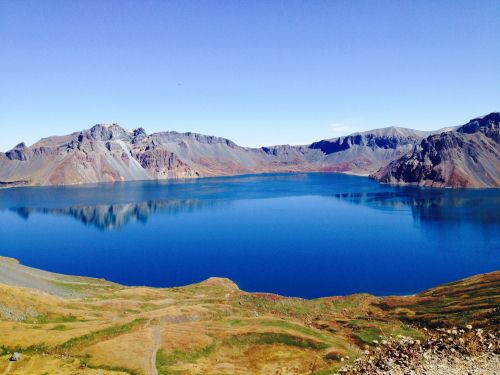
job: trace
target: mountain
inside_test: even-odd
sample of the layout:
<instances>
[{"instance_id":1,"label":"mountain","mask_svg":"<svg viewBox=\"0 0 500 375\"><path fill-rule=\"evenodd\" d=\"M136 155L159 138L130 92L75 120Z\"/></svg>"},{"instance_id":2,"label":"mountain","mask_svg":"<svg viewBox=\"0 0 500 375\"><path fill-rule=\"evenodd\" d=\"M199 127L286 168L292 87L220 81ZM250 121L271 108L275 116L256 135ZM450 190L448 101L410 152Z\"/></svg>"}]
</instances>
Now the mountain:
<instances>
[{"instance_id":1,"label":"mountain","mask_svg":"<svg viewBox=\"0 0 500 375\"><path fill-rule=\"evenodd\" d=\"M471 187L475 188L492 187L500 187L500 114L498 112L474 119L453 131L444 132L426 137L413 151L390 163L375 173L371 177L383 183L414 184L422 186L443 187Z\"/></svg>"},{"instance_id":2,"label":"mountain","mask_svg":"<svg viewBox=\"0 0 500 375\"><path fill-rule=\"evenodd\" d=\"M329 171L371 176L381 182L415 184L427 186L473 187L499 186L499 112L472 120L462 127L443 129L433 132L427 132L395 127L384 128L321 141L301 146L280 145L257 148L240 147L229 139L192 133L162 132L148 135L144 129L125 130L117 124L98 124L89 129L63 136L46 137L29 147L22 142L6 153L0 153L0 187L27 185L64 185L122 181L202 177L274 172L286 172Z\"/></svg>"},{"instance_id":3,"label":"mountain","mask_svg":"<svg viewBox=\"0 0 500 375\"><path fill-rule=\"evenodd\" d=\"M192 133L162 132L149 135L141 128L128 131L116 124L98 124L89 129L63 136L55 136L43 139L28 148L23 142L6 153L0 153L0 186L37 185L65 185L104 182L216 176L272 172L333 171L367 175L410 151L429 133L394 127L353 134L349 136L325 140L304 146L281 145L258 148L247 148L239 146L228 139Z\"/></svg>"},{"instance_id":4,"label":"mountain","mask_svg":"<svg viewBox=\"0 0 500 375\"><path fill-rule=\"evenodd\" d=\"M361 175L367 175L385 165L390 161L395 159L412 150L419 141L432 133L397 127L389 127L360 133L356 133L346 136L317 142L310 145L306 154L306 159L317 166L319 171L325 171L346 172Z\"/></svg>"}]
</instances>

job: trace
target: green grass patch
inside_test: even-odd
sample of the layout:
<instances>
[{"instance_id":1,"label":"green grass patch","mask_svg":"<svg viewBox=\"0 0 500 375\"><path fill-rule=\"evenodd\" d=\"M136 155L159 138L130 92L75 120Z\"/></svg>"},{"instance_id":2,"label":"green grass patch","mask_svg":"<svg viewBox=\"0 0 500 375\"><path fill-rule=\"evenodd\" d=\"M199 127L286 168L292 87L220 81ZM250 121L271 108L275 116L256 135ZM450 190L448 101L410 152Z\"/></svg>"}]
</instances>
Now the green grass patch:
<instances>
[{"instance_id":1,"label":"green grass patch","mask_svg":"<svg viewBox=\"0 0 500 375\"><path fill-rule=\"evenodd\" d=\"M9 348L3 345L1 345L0 348L0 356L2 356L6 355L10 353Z\"/></svg>"},{"instance_id":2,"label":"green grass patch","mask_svg":"<svg viewBox=\"0 0 500 375\"><path fill-rule=\"evenodd\" d=\"M330 339L316 330L311 328L303 326L293 323L282 320L260 320L259 323L260 324L267 327L275 327L289 329L307 335L312 336L320 340L327 341Z\"/></svg>"},{"instance_id":3,"label":"green grass patch","mask_svg":"<svg viewBox=\"0 0 500 375\"><path fill-rule=\"evenodd\" d=\"M81 292L89 289L92 287L88 284L83 283L79 283L63 282L61 281L49 280L51 283L67 291L72 292Z\"/></svg>"},{"instance_id":4,"label":"green grass patch","mask_svg":"<svg viewBox=\"0 0 500 375\"><path fill-rule=\"evenodd\" d=\"M58 331L64 331L68 329L67 326L60 324L59 325L55 325L51 330Z\"/></svg>"},{"instance_id":5,"label":"green grass patch","mask_svg":"<svg viewBox=\"0 0 500 375\"><path fill-rule=\"evenodd\" d=\"M396 335L401 335L411 337L415 339L423 340L425 339L425 335L421 332L411 327L402 324L396 332Z\"/></svg>"},{"instance_id":6,"label":"green grass patch","mask_svg":"<svg viewBox=\"0 0 500 375\"><path fill-rule=\"evenodd\" d=\"M66 323L75 322L79 321L78 318L72 315L52 316L44 314L40 314L33 318L25 319L24 323L33 324L37 324L60 323Z\"/></svg>"},{"instance_id":7,"label":"green grass patch","mask_svg":"<svg viewBox=\"0 0 500 375\"><path fill-rule=\"evenodd\" d=\"M91 364L87 362L85 362L85 358L83 361L82 359L82 365L90 369L101 370L117 372L122 372L126 373L130 375L140 375L139 371L129 369L125 367L119 366L94 365Z\"/></svg>"},{"instance_id":8,"label":"green grass patch","mask_svg":"<svg viewBox=\"0 0 500 375\"><path fill-rule=\"evenodd\" d=\"M262 345L280 344L308 349L320 350L328 348L330 346L322 341L317 342L312 340L284 333L247 333L245 334L233 336L226 340L226 344L233 346Z\"/></svg>"},{"instance_id":9,"label":"green grass patch","mask_svg":"<svg viewBox=\"0 0 500 375\"><path fill-rule=\"evenodd\" d=\"M380 336L384 336L383 332L380 328L376 327L367 327L369 328L364 328L358 331L353 334L354 338L363 343L368 344L373 344L374 339L375 340L379 341L381 340Z\"/></svg>"},{"instance_id":10,"label":"green grass patch","mask_svg":"<svg viewBox=\"0 0 500 375\"><path fill-rule=\"evenodd\" d=\"M248 324L248 322L244 320L238 319L229 319L231 320L226 320L226 321L230 326L234 327L238 327L247 326Z\"/></svg>"},{"instance_id":11,"label":"green grass patch","mask_svg":"<svg viewBox=\"0 0 500 375\"><path fill-rule=\"evenodd\" d=\"M121 325L116 325L97 331L89 333L79 337L75 337L56 347L56 351L69 350L75 347L88 344L100 340L105 340L132 331L136 327L145 323L145 319L137 319L129 323Z\"/></svg>"},{"instance_id":12,"label":"green grass patch","mask_svg":"<svg viewBox=\"0 0 500 375\"><path fill-rule=\"evenodd\" d=\"M117 372L122 372L131 375L139 375L142 374L138 371L129 369L125 367L117 366L113 366L97 365L99 366L93 365L87 365L86 367L91 368L89 369L101 370Z\"/></svg>"},{"instance_id":13,"label":"green grass patch","mask_svg":"<svg viewBox=\"0 0 500 375\"><path fill-rule=\"evenodd\" d=\"M426 337L419 331L409 326L399 323L392 325L391 324L378 321L371 321L359 319L350 322L349 325L354 331L352 335L357 341L366 344L373 344L373 340L381 341L381 339L387 339L391 336L396 337L400 335L422 340Z\"/></svg>"},{"instance_id":14,"label":"green grass patch","mask_svg":"<svg viewBox=\"0 0 500 375\"><path fill-rule=\"evenodd\" d=\"M154 310L160 308L160 307L154 304L146 303L139 305L139 309L146 312Z\"/></svg>"},{"instance_id":15,"label":"green grass patch","mask_svg":"<svg viewBox=\"0 0 500 375\"><path fill-rule=\"evenodd\" d=\"M183 351L175 350L171 352L166 352L162 349L157 352L156 359L156 365L159 375L171 375L179 373L170 368L178 363L194 363L201 358L208 357L213 351L215 347L215 344L212 344L205 347L196 349L191 351Z\"/></svg>"}]
</instances>

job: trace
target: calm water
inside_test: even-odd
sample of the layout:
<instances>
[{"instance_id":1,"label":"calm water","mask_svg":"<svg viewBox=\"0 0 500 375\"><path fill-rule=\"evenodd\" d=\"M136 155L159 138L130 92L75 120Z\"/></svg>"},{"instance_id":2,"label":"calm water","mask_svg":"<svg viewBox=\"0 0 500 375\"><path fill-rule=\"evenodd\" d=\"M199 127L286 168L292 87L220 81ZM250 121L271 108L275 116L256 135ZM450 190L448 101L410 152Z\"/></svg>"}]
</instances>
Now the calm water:
<instances>
[{"instance_id":1,"label":"calm water","mask_svg":"<svg viewBox=\"0 0 500 375\"><path fill-rule=\"evenodd\" d=\"M176 286L200 281L211 276L230 277L244 290L273 292L291 296L313 297L368 292L380 295L413 293L434 285L479 273L500 269L500 190L461 190L405 188L380 185L365 178L334 174L288 174L284 175L262 175L167 182L135 182L74 187L21 188L0 191L0 254L18 258L23 264L61 273L98 277L129 285Z\"/></svg>"}]
</instances>

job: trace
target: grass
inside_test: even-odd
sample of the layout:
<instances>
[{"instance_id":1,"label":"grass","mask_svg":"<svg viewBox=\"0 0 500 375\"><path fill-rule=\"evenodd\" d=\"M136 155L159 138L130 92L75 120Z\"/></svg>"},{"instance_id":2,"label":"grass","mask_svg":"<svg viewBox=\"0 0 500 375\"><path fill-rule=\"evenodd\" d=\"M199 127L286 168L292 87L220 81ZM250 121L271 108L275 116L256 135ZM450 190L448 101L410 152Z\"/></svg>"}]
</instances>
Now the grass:
<instances>
[{"instance_id":1,"label":"grass","mask_svg":"<svg viewBox=\"0 0 500 375\"><path fill-rule=\"evenodd\" d=\"M51 280L49 280L49 282L70 292L83 292L87 290L92 287L87 283L80 283L66 282Z\"/></svg>"},{"instance_id":2,"label":"grass","mask_svg":"<svg viewBox=\"0 0 500 375\"><path fill-rule=\"evenodd\" d=\"M68 329L66 325L58 324L60 325L56 325L50 330L57 331L64 331Z\"/></svg>"},{"instance_id":3,"label":"grass","mask_svg":"<svg viewBox=\"0 0 500 375\"><path fill-rule=\"evenodd\" d=\"M143 311L152 311L156 309L160 308L162 307L152 304L148 303L144 303L139 306L139 309Z\"/></svg>"},{"instance_id":4,"label":"grass","mask_svg":"<svg viewBox=\"0 0 500 375\"><path fill-rule=\"evenodd\" d=\"M23 322L0 319L0 354L6 359L8 354L17 351L30 360L22 363L32 364L27 373L54 373L61 367L61 375L87 372L89 368L105 371L119 371L133 375L147 373L154 338L153 329L156 325L161 335L161 343L168 342L168 348L164 347L157 352L156 365L160 374L178 374L211 373L216 361L226 363L240 373L261 373L264 365L272 374L284 367L296 366L298 373L311 373L311 364L315 365L314 374L330 374L358 357L364 345L399 335L421 338L422 334L416 327L418 323L424 326L450 324L472 319L490 327L498 323L500 272L487 277L482 276L436 288L414 296L378 297L359 295L308 300L282 297L270 294L241 292L222 280L171 289L133 288L93 284L83 291L85 295L66 299L51 297L38 292L0 285L0 304L12 310L32 313L32 317ZM69 278L62 281L69 287L84 288L80 280ZM346 354L350 357L349 361L340 361Z\"/></svg>"},{"instance_id":5,"label":"grass","mask_svg":"<svg viewBox=\"0 0 500 375\"><path fill-rule=\"evenodd\" d=\"M177 364L182 363L195 363L198 359L208 357L213 351L216 345L212 344L207 346L190 351L185 351L175 350L171 352L167 352L162 349L157 352L156 359L156 365L159 375L170 375L178 373L174 370L170 369Z\"/></svg>"},{"instance_id":6,"label":"grass","mask_svg":"<svg viewBox=\"0 0 500 375\"><path fill-rule=\"evenodd\" d=\"M88 368L93 369L100 370L122 372L126 373L130 375L140 375L139 371L129 369L125 367L117 366L99 366L87 365Z\"/></svg>"},{"instance_id":7,"label":"grass","mask_svg":"<svg viewBox=\"0 0 500 375\"><path fill-rule=\"evenodd\" d=\"M395 337L401 335L421 340L426 337L419 331L406 325L396 322L392 324L387 322L383 322L374 320L368 320L358 319L349 323L348 326L353 329L352 335L354 339L363 344L373 344L373 340L381 341L381 339L387 339L391 336Z\"/></svg>"},{"instance_id":8,"label":"grass","mask_svg":"<svg viewBox=\"0 0 500 375\"><path fill-rule=\"evenodd\" d=\"M258 323L266 327L275 327L288 329L307 335L312 336L320 340L327 341L330 339L316 330L308 327L303 326L283 320L262 320Z\"/></svg>"},{"instance_id":9,"label":"grass","mask_svg":"<svg viewBox=\"0 0 500 375\"><path fill-rule=\"evenodd\" d=\"M307 349L320 350L328 348L330 345L321 341L316 341L284 333L275 333L267 332L265 333L247 333L233 336L226 340L226 344L233 346L267 345L279 344L301 348Z\"/></svg>"},{"instance_id":10,"label":"grass","mask_svg":"<svg viewBox=\"0 0 500 375\"><path fill-rule=\"evenodd\" d=\"M30 318L23 321L24 323L35 324L61 323L68 323L72 322L81 321L76 316L72 315L68 315L52 316L45 314L40 314L34 318Z\"/></svg>"},{"instance_id":11,"label":"grass","mask_svg":"<svg viewBox=\"0 0 500 375\"><path fill-rule=\"evenodd\" d=\"M50 351L50 347L47 345L43 343L38 343L40 344L33 344L26 348L22 348L21 346L9 347L4 345L0 346L0 355L10 354L16 352L23 353L36 354L40 354L47 353Z\"/></svg>"},{"instance_id":12,"label":"grass","mask_svg":"<svg viewBox=\"0 0 500 375\"><path fill-rule=\"evenodd\" d=\"M56 351L65 351L83 345L87 345L90 343L95 342L99 340L102 341L125 333L129 332L136 327L145 323L145 319L137 319L129 323L120 325L116 325L97 331L92 332L81 336L72 338L64 343L56 347Z\"/></svg>"},{"instance_id":13,"label":"grass","mask_svg":"<svg viewBox=\"0 0 500 375\"><path fill-rule=\"evenodd\" d=\"M359 341L366 344L373 344L374 339L375 340L380 341L380 336L385 336L380 328L374 327L367 327L369 328L364 328L354 333L353 332L353 337Z\"/></svg>"},{"instance_id":14,"label":"grass","mask_svg":"<svg viewBox=\"0 0 500 375\"><path fill-rule=\"evenodd\" d=\"M243 327L248 325L248 322L245 321L240 319L230 319L228 320L225 321L231 326L234 327Z\"/></svg>"},{"instance_id":15,"label":"grass","mask_svg":"<svg viewBox=\"0 0 500 375\"><path fill-rule=\"evenodd\" d=\"M463 326L469 324L478 327L490 326L495 325L500 327L500 321L493 319L492 313L498 306L500 298L500 272L494 272L487 274L479 275L433 288L411 297L386 297L378 305L389 314L407 322L428 327L442 327ZM407 314L409 310L413 314Z\"/></svg>"}]
</instances>

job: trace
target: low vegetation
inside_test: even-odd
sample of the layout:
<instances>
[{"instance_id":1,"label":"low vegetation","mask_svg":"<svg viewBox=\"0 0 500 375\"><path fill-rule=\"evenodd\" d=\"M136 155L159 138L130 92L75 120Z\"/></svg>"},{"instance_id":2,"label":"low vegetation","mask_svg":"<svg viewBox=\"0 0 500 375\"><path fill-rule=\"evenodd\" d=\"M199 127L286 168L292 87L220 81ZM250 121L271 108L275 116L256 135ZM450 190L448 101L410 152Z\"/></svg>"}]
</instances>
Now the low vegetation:
<instances>
[{"instance_id":1,"label":"low vegetation","mask_svg":"<svg viewBox=\"0 0 500 375\"><path fill-rule=\"evenodd\" d=\"M214 351L215 345L212 344L205 347L200 348L188 351L176 350L170 351L172 352L167 352L162 349L159 350L156 355L156 365L159 375L170 375L181 372L171 368L180 363L193 363L197 362L201 358L206 358Z\"/></svg>"},{"instance_id":2,"label":"low vegetation","mask_svg":"<svg viewBox=\"0 0 500 375\"><path fill-rule=\"evenodd\" d=\"M414 296L377 298L369 295L358 295L310 300L283 297L261 293L244 293L227 279L210 279L198 284L169 289L131 288L92 279L64 277L64 285L54 284L66 291L70 289L79 293L68 296L51 296L39 290L0 285L0 305L4 313L0 317L0 375L6 370L9 356L15 351L21 353L21 360L11 365L16 374L128 374L139 375L153 373L153 365L160 374L244 374L248 373L297 374L329 374L363 356L367 346L374 349L376 342L389 341L402 336L424 341L428 334L424 328L463 326L499 328L500 271L474 277L428 290Z\"/></svg>"}]
</instances>

